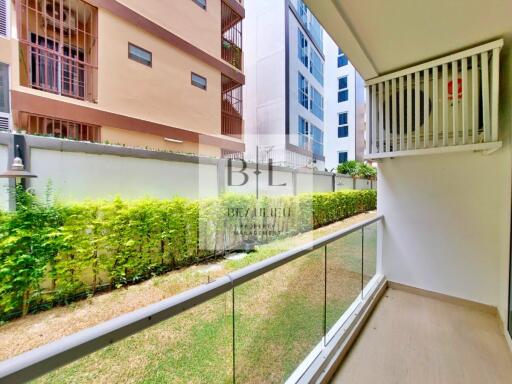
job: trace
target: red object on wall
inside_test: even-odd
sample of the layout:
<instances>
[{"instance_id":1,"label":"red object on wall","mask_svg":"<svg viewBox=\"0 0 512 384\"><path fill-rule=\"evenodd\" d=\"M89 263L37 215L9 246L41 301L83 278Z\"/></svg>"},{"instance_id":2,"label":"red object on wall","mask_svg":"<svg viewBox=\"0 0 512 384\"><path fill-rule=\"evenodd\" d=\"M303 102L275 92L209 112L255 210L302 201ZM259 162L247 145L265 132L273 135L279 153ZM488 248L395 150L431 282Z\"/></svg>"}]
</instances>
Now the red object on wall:
<instances>
[{"instance_id":1,"label":"red object on wall","mask_svg":"<svg viewBox=\"0 0 512 384\"><path fill-rule=\"evenodd\" d=\"M462 92L463 88L462 79L458 78L457 81L457 98L460 99L462 98ZM453 81L449 81L448 84L448 93L449 99L453 99Z\"/></svg>"}]
</instances>

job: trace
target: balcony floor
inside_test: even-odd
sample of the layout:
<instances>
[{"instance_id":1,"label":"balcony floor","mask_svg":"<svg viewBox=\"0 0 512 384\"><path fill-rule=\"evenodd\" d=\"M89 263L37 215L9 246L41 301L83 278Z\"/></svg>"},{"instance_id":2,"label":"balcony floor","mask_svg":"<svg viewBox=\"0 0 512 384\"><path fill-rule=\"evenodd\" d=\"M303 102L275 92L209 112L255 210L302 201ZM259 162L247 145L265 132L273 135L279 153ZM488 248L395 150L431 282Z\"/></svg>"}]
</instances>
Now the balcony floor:
<instances>
[{"instance_id":1,"label":"balcony floor","mask_svg":"<svg viewBox=\"0 0 512 384\"><path fill-rule=\"evenodd\" d=\"M510 383L512 376L512 354L501 331L498 321L494 314L470 307L459 305L390 288L385 293L356 342L332 380L335 384L402 383L476 383Z\"/></svg>"}]
</instances>

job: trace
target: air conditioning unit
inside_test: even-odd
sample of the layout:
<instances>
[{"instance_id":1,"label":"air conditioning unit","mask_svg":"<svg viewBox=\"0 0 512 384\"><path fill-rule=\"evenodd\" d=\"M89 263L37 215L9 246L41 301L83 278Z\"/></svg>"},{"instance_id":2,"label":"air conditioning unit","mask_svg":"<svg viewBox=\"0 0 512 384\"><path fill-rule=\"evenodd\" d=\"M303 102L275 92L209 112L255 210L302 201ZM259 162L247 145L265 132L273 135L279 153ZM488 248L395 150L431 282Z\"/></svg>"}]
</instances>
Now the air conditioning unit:
<instances>
[{"instance_id":1,"label":"air conditioning unit","mask_svg":"<svg viewBox=\"0 0 512 384\"><path fill-rule=\"evenodd\" d=\"M10 115L9 113L4 113L0 112L0 131L10 131L11 123L10 124L11 120Z\"/></svg>"},{"instance_id":2,"label":"air conditioning unit","mask_svg":"<svg viewBox=\"0 0 512 384\"><path fill-rule=\"evenodd\" d=\"M483 105L481 87L481 70L477 68L467 68L466 84L463 83L463 78L460 63L454 85L451 65L447 66L447 80L443 80L442 67L438 67L437 86L437 96L434 100L433 70L429 70L428 87L428 143L433 143L434 104L437 108L437 141L442 144L444 129L447 133L446 138L451 145L455 134L459 143L462 141L462 131L463 111L462 100L464 87L466 92L468 124L468 135L472 138L473 88L473 71L476 71L476 78L478 82L477 90L478 94L476 95L478 112L477 130L478 136L477 142L483 141ZM393 97L396 103L397 145L399 146L400 138L399 134L403 132L402 138L404 145L407 145L408 139L414 149L416 139L419 137L420 147L424 145L425 139L425 99L427 95L425 84L424 73L421 72L419 93L416 89L415 75L411 75L411 116L408 115L408 100L407 83L404 78L404 89L402 93L403 101L403 123L401 124L400 117L402 113L400 106L400 94L397 80L397 89L394 95L390 95L388 103L391 109ZM419 136L416 133L416 98L419 98ZM453 114L456 109L458 118L455 133L453 125ZM393 127L390 131L390 151L393 151ZM443 102L445 91L447 96L446 117ZM407 128L410 121L410 129ZM412 137L408 137L409 133Z\"/></svg>"},{"instance_id":3,"label":"air conditioning unit","mask_svg":"<svg viewBox=\"0 0 512 384\"><path fill-rule=\"evenodd\" d=\"M43 19L44 26L47 28L55 28L55 30L59 32L62 27L64 33L67 34L78 29L78 22L76 12L63 5L62 8L60 3L56 1L49 1L41 0L41 8L45 11L45 16Z\"/></svg>"}]
</instances>

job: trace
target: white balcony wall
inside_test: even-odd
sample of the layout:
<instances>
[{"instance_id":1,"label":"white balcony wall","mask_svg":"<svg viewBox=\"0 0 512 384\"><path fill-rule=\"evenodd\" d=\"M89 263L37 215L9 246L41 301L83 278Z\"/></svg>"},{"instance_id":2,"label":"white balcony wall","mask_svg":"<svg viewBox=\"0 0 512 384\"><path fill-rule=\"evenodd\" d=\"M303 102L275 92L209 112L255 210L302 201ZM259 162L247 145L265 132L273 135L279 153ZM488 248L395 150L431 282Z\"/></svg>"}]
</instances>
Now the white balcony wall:
<instances>
[{"instance_id":1,"label":"white balcony wall","mask_svg":"<svg viewBox=\"0 0 512 384\"><path fill-rule=\"evenodd\" d=\"M510 130L512 123L512 68L510 46L511 39L501 54L500 137L504 147L491 155L470 152L386 159L379 165L378 187L379 191L378 208L385 218L382 240L382 264L383 272L389 280L498 307L500 317L505 325L507 317L511 186L511 157Z\"/></svg>"}]
</instances>

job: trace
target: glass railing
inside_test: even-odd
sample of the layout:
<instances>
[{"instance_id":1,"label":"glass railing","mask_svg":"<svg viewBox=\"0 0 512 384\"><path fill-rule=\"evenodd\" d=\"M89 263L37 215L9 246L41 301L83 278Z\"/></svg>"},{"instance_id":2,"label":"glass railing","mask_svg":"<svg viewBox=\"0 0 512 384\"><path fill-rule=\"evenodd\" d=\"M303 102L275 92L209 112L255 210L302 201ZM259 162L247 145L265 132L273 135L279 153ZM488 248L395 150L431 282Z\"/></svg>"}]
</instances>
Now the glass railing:
<instances>
[{"instance_id":1,"label":"glass railing","mask_svg":"<svg viewBox=\"0 0 512 384\"><path fill-rule=\"evenodd\" d=\"M349 318L363 302L377 281L377 226L383 217L378 216L295 249L270 258L222 277L215 281L77 333L0 363L0 382L22 382L34 379L36 383L146 382L201 383L252 382L296 382L342 329Z\"/></svg>"}]
</instances>

